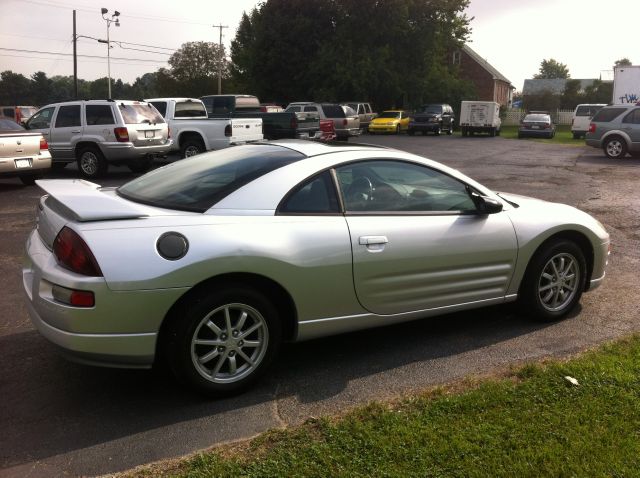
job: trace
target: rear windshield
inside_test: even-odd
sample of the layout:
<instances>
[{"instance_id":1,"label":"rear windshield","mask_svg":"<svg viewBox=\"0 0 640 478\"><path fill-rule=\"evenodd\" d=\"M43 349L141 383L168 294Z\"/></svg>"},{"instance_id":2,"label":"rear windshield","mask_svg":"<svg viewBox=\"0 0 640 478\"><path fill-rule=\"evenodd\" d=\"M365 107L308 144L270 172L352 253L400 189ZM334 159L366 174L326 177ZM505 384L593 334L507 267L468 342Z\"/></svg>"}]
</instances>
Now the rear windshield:
<instances>
[{"instance_id":1,"label":"rear windshield","mask_svg":"<svg viewBox=\"0 0 640 478\"><path fill-rule=\"evenodd\" d=\"M345 113L340 105L334 104L323 104L321 106L324 113L325 117L330 118L345 118Z\"/></svg>"},{"instance_id":2,"label":"rear windshield","mask_svg":"<svg viewBox=\"0 0 640 478\"><path fill-rule=\"evenodd\" d=\"M607 122L612 120L617 117L624 112L630 111L626 108L618 108L615 107L611 108L604 108L596 113L592 120L594 122Z\"/></svg>"},{"instance_id":3,"label":"rear windshield","mask_svg":"<svg viewBox=\"0 0 640 478\"><path fill-rule=\"evenodd\" d=\"M7 119L0 119L0 132L11 131L16 131L25 130L22 126L15 122Z\"/></svg>"},{"instance_id":4,"label":"rear windshield","mask_svg":"<svg viewBox=\"0 0 640 478\"><path fill-rule=\"evenodd\" d=\"M529 114L531 115L526 115L523 121L527 122L528 121L533 121L542 122L542 121L546 122L550 122L550 116L546 115L538 114Z\"/></svg>"},{"instance_id":5,"label":"rear windshield","mask_svg":"<svg viewBox=\"0 0 640 478\"><path fill-rule=\"evenodd\" d=\"M128 104L120 103L119 108L122 114L125 124L133 124L150 123L148 124L164 123L164 120L160 113L150 104L146 103L134 104Z\"/></svg>"},{"instance_id":6,"label":"rear windshield","mask_svg":"<svg viewBox=\"0 0 640 478\"><path fill-rule=\"evenodd\" d=\"M575 114L576 117L590 117L592 116L604 106L590 105L582 105L577 107Z\"/></svg>"},{"instance_id":7,"label":"rear windshield","mask_svg":"<svg viewBox=\"0 0 640 478\"><path fill-rule=\"evenodd\" d=\"M176 102L175 106L175 110L174 117L179 118L207 117L207 112L202 102L196 101L186 101L182 102Z\"/></svg>"},{"instance_id":8,"label":"rear windshield","mask_svg":"<svg viewBox=\"0 0 640 478\"><path fill-rule=\"evenodd\" d=\"M197 156L176 162L135 179L117 189L119 195L132 201L159 207L187 211L204 212L236 190L254 180L274 170L305 158L304 154L279 146L263 144L239 146Z\"/></svg>"}]
</instances>

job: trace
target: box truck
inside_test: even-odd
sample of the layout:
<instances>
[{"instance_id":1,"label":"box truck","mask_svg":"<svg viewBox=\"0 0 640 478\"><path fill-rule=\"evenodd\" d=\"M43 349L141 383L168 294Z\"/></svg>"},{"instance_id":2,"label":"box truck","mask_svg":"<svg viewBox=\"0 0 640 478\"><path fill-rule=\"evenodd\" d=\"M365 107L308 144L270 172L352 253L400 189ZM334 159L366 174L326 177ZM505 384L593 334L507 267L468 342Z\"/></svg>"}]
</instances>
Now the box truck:
<instances>
[{"instance_id":1,"label":"box truck","mask_svg":"<svg viewBox=\"0 0 640 478\"><path fill-rule=\"evenodd\" d=\"M491 136L495 136L500 134L501 123L500 114L500 106L498 102L484 101L461 101L460 119L459 122L461 129L462 136L472 135L476 133L487 133Z\"/></svg>"},{"instance_id":2,"label":"box truck","mask_svg":"<svg viewBox=\"0 0 640 478\"><path fill-rule=\"evenodd\" d=\"M614 104L629 103L636 103L640 101L640 65L636 65L632 66L618 66L614 67L613 97L612 102Z\"/></svg>"}]
</instances>

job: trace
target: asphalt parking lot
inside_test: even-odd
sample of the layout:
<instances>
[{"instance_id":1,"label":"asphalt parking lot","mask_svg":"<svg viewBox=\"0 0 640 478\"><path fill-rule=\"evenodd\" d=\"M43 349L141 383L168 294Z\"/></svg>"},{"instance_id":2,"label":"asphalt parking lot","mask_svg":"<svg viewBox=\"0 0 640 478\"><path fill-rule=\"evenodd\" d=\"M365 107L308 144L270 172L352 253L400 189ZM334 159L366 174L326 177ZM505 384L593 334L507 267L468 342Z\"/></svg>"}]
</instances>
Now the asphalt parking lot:
<instances>
[{"instance_id":1,"label":"asphalt parking lot","mask_svg":"<svg viewBox=\"0 0 640 478\"><path fill-rule=\"evenodd\" d=\"M570 204L588 212L604 223L612 238L612 253L604 286L583 296L582 306L563 322L548 324L532 323L511 306L494 307L286 346L267 378L256 388L241 396L224 400L206 400L180 388L171 378L159 372L92 368L67 362L32 328L22 299L21 260L24 242L34 223L36 202L42 192L36 187L23 187L18 179L0 179L0 304L1 395L0 424L0 476L96 475L118 471L160 459L178 456L225 442L249 437L271 428L298 424L311 416L338 413L374 399L388 399L474 374L485 374L523 362L570 355L603 342L640 331L640 302L637 291L640 280L640 159L609 160L598 150L581 146L554 145L500 138L445 136L402 136L365 136L359 141L381 144L424 155L458 169L493 189ZM114 168L102 185L119 185L136 176L124 168ZM68 168L54 177L78 177L74 168Z\"/></svg>"}]
</instances>

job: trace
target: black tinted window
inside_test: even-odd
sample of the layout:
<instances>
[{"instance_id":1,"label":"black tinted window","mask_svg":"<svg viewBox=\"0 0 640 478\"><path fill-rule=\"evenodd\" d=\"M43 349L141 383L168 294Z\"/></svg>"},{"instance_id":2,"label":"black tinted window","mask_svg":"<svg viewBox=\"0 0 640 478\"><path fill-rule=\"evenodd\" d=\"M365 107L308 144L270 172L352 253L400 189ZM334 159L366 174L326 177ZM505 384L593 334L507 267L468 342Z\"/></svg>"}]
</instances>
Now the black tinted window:
<instances>
[{"instance_id":1,"label":"black tinted window","mask_svg":"<svg viewBox=\"0 0 640 478\"><path fill-rule=\"evenodd\" d=\"M55 107L49 107L39 111L31 117L27 124L29 129L42 129L49 128Z\"/></svg>"},{"instance_id":2,"label":"black tinted window","mask_svg":"<svg viewBox=\"0 0 640 478\"><path fill-rule=\"evenodd\" d=\"M164 119L156 109L150 104L143 103L135 104L126 104L122 103L118 105L123 117L125 124L135 124L150 123L148 124L164 123Z\"/></svg>"},{"instance_id":3,"label":"black tinted window","mask_svg":"<svg viewBox=\"0 0 640 478\"><path fill-rule=\"evenodd\" d=\"M12 108L3 108L2 113L3 111L3 115L9 117L13 117L14 115L14 109Z\"/></svg>"},{"instance_id":4,"label":"black tinted window","mask_svg":"<svg viewBox=\"0 0 640 478\"><path fill-rule=\"evenodd\" d=\"M65 106L60 106L56 119L54 127L58 128L65 127L73 127L81 125L80 117L80 113L81 109L80 105L69 105Z\"/></svg>"},{"instance_id":5,"label":"black tinted window","mask_svg":"<svg viewBox=\"0 0 640 478\"><path fill-rule=\"evenodd\" d=\"M235 147L197 156L176 162L140 177L118 188L118 193L129 200L171 209L200 212L204 212L225 197L246 184L274 170L304 158L302 154L282 147L271 145L249 145Z\"/></svg>"},{"instance_id":6,"label":"black tinted window","mask_svg":"<svg viewBox=\"0 0 640 478\"><path fill-rule=\"evenodd\" d=\"M167 102L151 102L151 103L158 111L163 117L166 117L167 106Z\"/></svg>"},{"instance_id":7,"label":"black tinted window","mask_svg":"<svg viewBox=\"0 0 640 478\"><path fill-rule=\"evenodd\" d=\"M623 123L640 124L640 108L638 108L627 114L623 120Z\"/></svg>"},{"instance_id":8,"label":"black tinted window","mask_svg":"<svg viewBox=\"0 0 640 478\"><path fill-rule=\"evenodd\" d=\"M611 108L604 108L596 113L592 120L594 122L606 122L610 121L614 119L624 112L629 110L626 108L618 108L615 107Z\"/></svg>"},{"instance_id":9,"label":"black tinted window","mask_svg":"<svg viewBox=\"0 0 640 478\"><path fill-rule=\"evenodd\" d=\"M213 99L212 114L228 114L233 111L234 101L234 97L217 97Z\"/></svg>"},{"instance_id":10,"label":"black tinted window","mask_svg":"<svg viewBox=\"0 0 640 478\"><path fill-rule=\"evenodd\" d=\"M321 105L324 115L328 118L345 118L345 113L339 105L330 104Z\"/></svg>"},{"instance_id":11,"label":"black tinted window","mask_svg":"<svg viewBox=\"0 0 640 478\"><path fill-rule=\"evenodd\" d=\"M325 172L307 181L297 187L292 191L279 209L283 213L326 213L339 212L338 202L335 189L329 172Z\"/></svg>"},{"instance_id":12,"label":"black tinted window","mask_svg":"<svg viewBox=\"0 0 640 478\"><path fill-rule=\"evenodd\" d=\"M85 110L86 116L86 121L88 126L93 125L111 125L115 124L112 110L110 105L87 105Z\"/></svg>"}]
</instances>

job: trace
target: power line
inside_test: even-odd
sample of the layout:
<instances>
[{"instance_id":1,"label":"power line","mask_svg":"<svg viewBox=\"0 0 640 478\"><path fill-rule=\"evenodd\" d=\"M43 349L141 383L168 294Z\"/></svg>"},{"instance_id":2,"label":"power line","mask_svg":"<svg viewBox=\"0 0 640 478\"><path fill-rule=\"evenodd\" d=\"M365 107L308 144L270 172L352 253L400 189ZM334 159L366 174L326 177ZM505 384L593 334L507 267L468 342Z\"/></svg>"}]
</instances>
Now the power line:
<instances>
[{"instance_id":1,"label":"power line","mask_svg":"<svg viewBox=\"0 0 640 478\"><path fill-rule=\"evenodd\" d=\"M0 53L0 57L26 58L30 59L45 60L51 60L51 58L26 55L15 55ZM90 59L83 62L84 63L96 63L105 64L107 63L106 59L101 60L99 59ZM116 64L128 66L137 66L133 63L121 62L116 61L112 61L112 64ZM60 58L56 61L73 61L72 58ZM166 62L157 61L156 64L159 65L165 65Z\"/></svg>"},{"instance_id":2,"label":"power line","mask_svg":"<svg viewBox=\"0 0 640 478\"><path fill-rule=\"evenodd\" d=\"M9 51L30 53L41 54L53 55L66 56L74 56L70 53L45 51L33 50L20 49L6 48L0 47L0 50ZM141 62L162 63L156 60L133 58L114 57L115 60L138 61ZM77 55L78 57L91 58L96 58L100 59L103 57L96 55Z\"/></svg>"}]
</instances>

